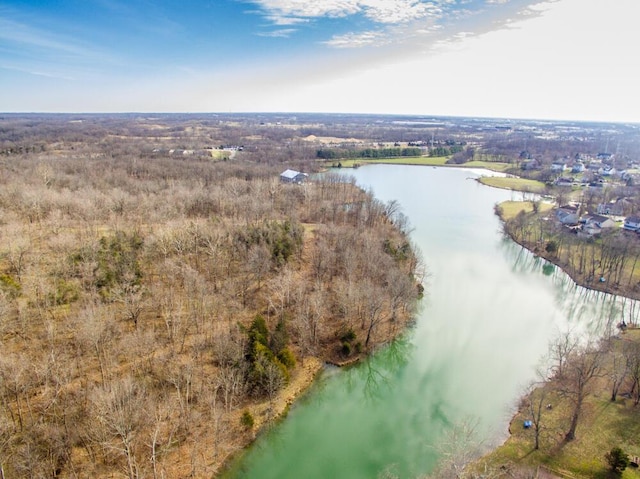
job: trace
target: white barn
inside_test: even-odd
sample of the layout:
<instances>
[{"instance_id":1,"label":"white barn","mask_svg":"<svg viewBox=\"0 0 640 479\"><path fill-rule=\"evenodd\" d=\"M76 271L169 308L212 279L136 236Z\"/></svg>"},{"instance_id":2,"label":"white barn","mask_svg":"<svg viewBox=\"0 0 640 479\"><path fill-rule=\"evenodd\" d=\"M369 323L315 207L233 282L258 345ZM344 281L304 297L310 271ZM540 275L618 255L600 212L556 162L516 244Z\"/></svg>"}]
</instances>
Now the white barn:
<instances>
[{"instance_id":1,"label":"white barn","mask_svg":"<svg viewBox=\"0 0 640 479\"><path fill-rule=\"evenodd\" d=\"M280 174L280 181L284 183L292 183L299 184L304 182L308 178L308 174L299 172L295 170L288 169Z\"/></svg>"}]
</instances>

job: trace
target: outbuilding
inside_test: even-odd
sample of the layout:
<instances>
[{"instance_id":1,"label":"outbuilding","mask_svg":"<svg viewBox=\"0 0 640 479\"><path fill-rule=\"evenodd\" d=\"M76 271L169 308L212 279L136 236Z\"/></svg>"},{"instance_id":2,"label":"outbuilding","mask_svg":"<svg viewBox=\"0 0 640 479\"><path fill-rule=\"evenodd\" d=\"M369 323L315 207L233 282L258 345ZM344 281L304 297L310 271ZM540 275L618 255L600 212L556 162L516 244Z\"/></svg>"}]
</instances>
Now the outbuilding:
<instances>
[{"instance_id":1,"label":"outbuilding","mask_svg":"<svg viewBox=\"0 0 640 479\"><path fill-rule=\"evenodd\" d=\"M291 169L287 169L282 173L280 175L280 181L284 183L291 183L300 184L304 182L309 176L305 173L300 172Z\"/></svg>"}]
</instances>

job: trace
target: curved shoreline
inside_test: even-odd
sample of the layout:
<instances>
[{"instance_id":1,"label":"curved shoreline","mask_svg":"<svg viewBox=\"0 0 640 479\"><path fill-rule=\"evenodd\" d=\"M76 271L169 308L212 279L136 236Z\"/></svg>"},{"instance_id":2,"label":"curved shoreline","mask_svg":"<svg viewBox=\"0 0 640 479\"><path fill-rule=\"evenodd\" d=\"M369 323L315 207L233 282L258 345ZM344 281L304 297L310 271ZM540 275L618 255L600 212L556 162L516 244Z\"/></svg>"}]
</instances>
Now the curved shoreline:
<instances>
[{"instance_id":1,"label":"curved shoreline","mask_svg":"<svg viewBox=\"0 0 640 479\"><path fill-rule=\"evenodd\" d=\"M565 263L561 262L560 259L535 245L525 243L518 240L509 231L504 232L511 240L536 256L540 257L559 268L568 276L569 276L576 285L592 291L610 294L614 296L625 298L632 300L640 300L640 293L626 290L621 290L611 286L611 283L605 282L599 282L587 281L574 271ZM505 220L497 211L496 214L504 224Z\"/></svg>"}]
</instances>

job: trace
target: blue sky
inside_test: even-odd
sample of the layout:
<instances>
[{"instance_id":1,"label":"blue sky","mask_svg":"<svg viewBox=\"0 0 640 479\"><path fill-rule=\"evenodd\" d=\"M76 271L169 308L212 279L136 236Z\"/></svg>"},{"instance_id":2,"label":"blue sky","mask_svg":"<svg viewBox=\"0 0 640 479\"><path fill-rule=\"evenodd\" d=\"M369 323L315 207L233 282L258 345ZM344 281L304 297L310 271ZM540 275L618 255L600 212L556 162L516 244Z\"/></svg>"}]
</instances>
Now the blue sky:
<instances>
[{"instance_id":1,"label":"blue sky","mask_svg":"<svg viewBox=\"0 0 640 479\"><path fill-rule=\"evenodd\" d=\"M454 115L618 121L640 121L640 68L636 51L640 38L634 19L640 8L637 0L214 0L206 1L148 0L6 0L0 3L0 111L102 112L305 111Z\"/></svg>"}]
</instances>

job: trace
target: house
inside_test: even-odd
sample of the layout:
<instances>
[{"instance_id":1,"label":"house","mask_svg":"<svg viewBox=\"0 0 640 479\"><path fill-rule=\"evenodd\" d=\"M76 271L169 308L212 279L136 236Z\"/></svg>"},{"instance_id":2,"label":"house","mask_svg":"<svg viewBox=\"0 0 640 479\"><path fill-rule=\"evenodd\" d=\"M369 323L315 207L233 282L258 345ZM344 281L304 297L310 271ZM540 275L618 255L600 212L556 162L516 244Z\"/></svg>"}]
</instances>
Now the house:
<instances>
[{"instance_id":1,"label":"house","mask_svg":"<svg viewBox=\"0 0 640 479\"><path fill-rule=\"evenodd\" d=\"M611 153L606 153L602 152L597 154L597 158L602 161L609 161L613 160L614 155Z\"/></svg>"},{"instance_id":2,"label":"house","mask_svg":"<svg viewBox=\"0 0 640 479\"><path fill-rule=\"evenodd\" d=\"M565 161L561 160L557 160L552 163L551 167L551 171L557 172L561 172L565 170L566 165Z\"/></svg>"},{"instance_id":3,"label":"house","mask_svg":"<svg viewBox=\"0 0 640 479\"><path fill-rule=\"evenodd\" d=\"M580 220L583 224L582 228L583 232L590 236L600 234L603 229L614 228L616 225L615 221L607 217L595 214L590 214L592 215L587 215Z\"/></svg>"},{"instance_id":4,"label":"house","mask_svg":"<svg viewBox=\"0 0 640 479\"><path fill-rule=\"evenodd\" d=\"M625 199L619 199L619 200L606 203L602 203L597 205L596 210L597 214L604 215L623 216L627 202Z\"/></svg>"},{"instance_id":5,"label":"house","mask_svg":"<svg viewBox=\"0 0 640 479\"><path fill-rule=\"evenodd\" d=\"M576 162L572 167L571 172L574 173L581 173L585 171L585 167L583 163L581 162Z\"/></svg>"},{"instance_id":6,"label":"house","mask_svg":"<svg viewBox=\"0 0 640 479\"><path fill-rule=\"evenodd\" d=\"M289 183L300 184L306 181L308 174L299 172L295 170L288 169L280 174L280 181L284 183Z\"/></svg>"},{"instance_id":7,"label":"house","mask_svg":"<svg viewBox=\"0 0 640 479\"><path fill-rule=\"evenodd\" d=\"M628 216L624 221L623 227L625 230L634 231L638 231L640 228L640 217L636 216Z\"/></svg>"},{"instance_id":8,"label":"house","mask_svg":"<svg viewBox=\"0 0 640 479\"><path fill-rule=\"evenodd\" d=\"M578 224L579 220L579 210L578 206L571 205L567 205L559 208L556 212L556 216L562 225L574 225Z\"/></svg>"},{"instance_id":9,"label":"house","mask_svg":"<svg viewBox=\"0 0 640 479\"><path fill-rule=\"evenodd\" d=\"M541 165L539 161L535 159L529 159L522 162L521 167L522 170L536 170L541 168Z\"/></svg>"},{"instance_id":10,"label":"house","mask_svg":"<svg viewBox=\"0 0 640 479\"><path fill-rule=\"evenodd\" d=\"M558 186L572 186L573 183L573 179L568 177L560 177L555 180L555 185Z\"/></svg>"}]
</instances>

